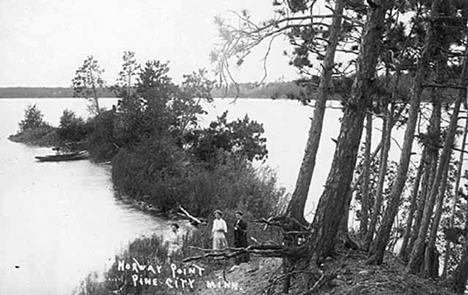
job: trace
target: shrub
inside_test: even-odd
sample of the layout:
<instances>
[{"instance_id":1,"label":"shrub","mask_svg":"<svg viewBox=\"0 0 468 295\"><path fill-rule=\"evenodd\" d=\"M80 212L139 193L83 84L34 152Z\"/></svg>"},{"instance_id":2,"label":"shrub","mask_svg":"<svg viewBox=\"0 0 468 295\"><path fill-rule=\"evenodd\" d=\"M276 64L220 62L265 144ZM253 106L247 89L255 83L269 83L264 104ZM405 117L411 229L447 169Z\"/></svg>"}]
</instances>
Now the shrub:
<instances>
[{"instance_id":1,"label":"shrub","mask_svg":"<svg viewBox=\"0 0 468 295\"><path fill-rule=\"evenodd\" d=\"M184 197L187 187L185 183L192 171L189 159L182 149L173 143L171 138L150 138L132 149L121 149L112 161L112 178L117 190L124 194L138 198L142 198L164 211L169 210L174 207L179 203L185 203Z\"/></svg>"},{"instance_id":2,"label":"shrub","mask_svg":"<svg viewBox=\"0 0 468 295\"><path fill-rule=\"evenodd\" d=\"M22 132L28 129L33 129L46 126L48 125L43 120L43 115L42 113L35 104L33 105L28 105L25 111L24 115L24 119L20 121L19 126L21 132Z\"/></svg>"},{"instance_id":3,"label":"shrub","mask_svg":"<svg viewBox=\"0 0 468 295\"><path fill-rule=\"evenodd\" d=\"M58 129L58 133L61 139L65 141L80 141L85 140L88 135L91 131L90 125L86 123L82 118L76 116L74 112L67 109L62 112L63 113L60 119L60 124Z\"/></svg>"},{"instance_id":4,"label":"shrub","mask_svg":"<svg viewBox=\"0 0 468 295\"><path fill-rule=\"evenodd\" d=\"M232 209L248 209L254 216L263 217L274 209L279 199L285 191L276 188L276 177L270 170L258 170L249 162L242 157L219 151L217 156L219 164L213 169L206 169L204 164L196 161L169 138L159 139L150 138L133 149L121 149L114 159L112 167L112 176L115 187L120 193L141 199L164 211L176 209L179 204L198 216L209 216L215 208Z\"/></svg>"},{"instance_id":5,"label":"shrub","mask_svg":"<svg viewBox=\"0 0 468 295\"><path fill-rule=\"evenodd\" d=\"M117 154L119 147L117 143L114 135L115 117L115 112L111 110L112 111L104 111L95 117L91 119L88 123L89 129L89 135L87 139L89 152L92 159L97 162L109 161Z\"/></svg>"}]
</instances>

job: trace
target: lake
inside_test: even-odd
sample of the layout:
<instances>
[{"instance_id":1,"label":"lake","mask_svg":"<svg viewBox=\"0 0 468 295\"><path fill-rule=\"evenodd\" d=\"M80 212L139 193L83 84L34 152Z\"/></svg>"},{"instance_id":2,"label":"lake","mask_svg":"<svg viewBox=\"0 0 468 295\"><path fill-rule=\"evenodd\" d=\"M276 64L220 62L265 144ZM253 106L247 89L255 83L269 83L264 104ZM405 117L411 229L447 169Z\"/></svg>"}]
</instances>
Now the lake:
<instances>
[{"instance_id":1,"label":"lake","mask_svg":"<svg viewBox=\"0 0 468 295\"><path fill-rule=\"evenodd\" d=\"M31 147L11 142L6 138L18 130L18 122L24 117L24 109L34 102L44 114L44 120L57 126L63 110L67 108L82 116L87 116L86 99L2 99L0 103L0 178L1 182L0 195L0 294L69 294L87 274L93 271L102 272L118 251L122 250L130 241L142 235L161 234L168 230L167 223L139 211L115 198L113 193L109 167L85 161L54 163L40 163L35 161L34 156L50 153L51 149ZM294 101L259 99L216 99L214 104L205 107L209 114L202 119L202 124L207 124L225 111L229 111L228 119L243 118L247 113L250 118L264 124L269 156L266 163L276 170L280 185L292 192L303 155L312 109ZM340 109L328 109L314 176L306 211L310 213L322 191L336 144L330 139L338 137ZM103 99L101 104L110 108L116 99Z\"/></svg>"}]
</instances>

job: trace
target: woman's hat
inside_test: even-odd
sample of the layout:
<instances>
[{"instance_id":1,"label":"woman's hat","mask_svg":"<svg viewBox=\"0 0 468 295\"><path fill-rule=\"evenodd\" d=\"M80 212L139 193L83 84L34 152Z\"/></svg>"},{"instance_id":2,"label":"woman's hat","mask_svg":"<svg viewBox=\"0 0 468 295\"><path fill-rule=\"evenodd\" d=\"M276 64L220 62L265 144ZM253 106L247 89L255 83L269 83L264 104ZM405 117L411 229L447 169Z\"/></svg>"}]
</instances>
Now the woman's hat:
<instances>
[{"instance_id":1,"label":"woman's hat","mask_svg":"<svg viewBox=\"0 0 468 295\"><path fill-rule=\"evenodd\" d=\"M239 210L235 211L236 214L243 215L243 212Z\"/></svg>"},{"instance_id":2,"label":"woman's hat","mask_svg":"<svg viewBox=\"0 0 468 295\"><path fill-rule=\"evenodd\" d=\"M223 213L221 210L215 210L214 213L215 215L217 213L221 215L222 217Z\"/></svg>"}]
</instances>

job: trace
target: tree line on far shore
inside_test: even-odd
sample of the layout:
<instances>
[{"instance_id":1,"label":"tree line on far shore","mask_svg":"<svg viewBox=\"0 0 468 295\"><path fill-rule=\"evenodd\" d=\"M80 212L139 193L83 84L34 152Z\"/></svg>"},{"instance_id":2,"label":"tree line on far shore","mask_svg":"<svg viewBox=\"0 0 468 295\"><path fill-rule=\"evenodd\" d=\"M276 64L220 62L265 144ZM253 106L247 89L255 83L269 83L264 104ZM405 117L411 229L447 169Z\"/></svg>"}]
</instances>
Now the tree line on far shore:
<instances>
[{"instance_id":1,"label":"tree line on far shore","mask_svg":"<svg viewBox=\"0 0 468 295\"><path fill-rule=\"evenodd\" d=\"M299 95L302 90L302 88L293 81L275 81L277 82L261 83L256 82L246 83L231 84L227 87L214 87L211 91L211 96L217 98L224 97L229 98L233 98L237 97L242 98L267 98L278 99L287 98ZM0 99L19 98L70 98L74 97L74 92L73 87L4 87L0 89ZM101 98L115 98L116 96L112 90L105 87L99 90Z\"/></svg>"}]
</instances>

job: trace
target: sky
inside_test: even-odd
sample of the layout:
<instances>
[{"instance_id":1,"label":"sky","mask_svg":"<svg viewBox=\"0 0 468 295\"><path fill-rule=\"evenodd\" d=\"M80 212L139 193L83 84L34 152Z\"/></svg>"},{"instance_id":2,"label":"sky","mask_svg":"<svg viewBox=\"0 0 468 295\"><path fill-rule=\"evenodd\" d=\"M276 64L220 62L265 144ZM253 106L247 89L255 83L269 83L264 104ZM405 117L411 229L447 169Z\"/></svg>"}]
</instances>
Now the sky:
<instances>
[{"instance_id":1,"label":"sky","mask_svg":"<svg viewBox=\"0 0 468 295\"><path fill-rule=\"evenodd\" d=\"M232 11L247 9L255 20L264 20L272 17L273 11L270 0L200 0L196 1L178 0L135 0L131 1L115 0L0 0L0 87L30 86L69 87L76 70L88 55L93 55L105 71L103 77L109 84L113 84L121 67L123 51L134 51L139 62L143 63L148 60L168 61L171 70L169 74L178 84L183 75L201 68L212 69L209 59L209 53L219 41L214 20L214 16L233 17ZM275 45L268 63L268 82L283 78L287 80L294 79L297 75L294 69L288 65L288 59L282 55L283 50L288 48L285 40L279 40ZM240 69L233 72L239 82L258 81L263 78L263 66L261 60L267 44L248 57Z\"/></svg>"}]
</instances>

